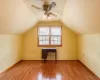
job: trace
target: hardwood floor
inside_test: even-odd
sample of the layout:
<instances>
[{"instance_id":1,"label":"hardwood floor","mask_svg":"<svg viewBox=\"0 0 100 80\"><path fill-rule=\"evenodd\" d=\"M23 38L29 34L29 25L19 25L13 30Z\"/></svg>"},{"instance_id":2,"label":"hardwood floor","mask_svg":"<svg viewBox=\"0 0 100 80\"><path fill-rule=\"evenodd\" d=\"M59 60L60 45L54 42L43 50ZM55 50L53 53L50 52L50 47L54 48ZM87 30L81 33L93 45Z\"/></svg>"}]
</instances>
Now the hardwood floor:
<instances>
[{"instance_id":1,"label":"hardwood floor","mask_svg":"<svg viewBox=\"0 0 100 80\"><path fill-rule=\"evenodd\" d=\"M100 80L100 79L96 76L90 71L82 64L78 61L58 61L56 64L55 61L48 61L45 63L44 63L41 61L22 61L20 62L15 66L11 69L1 74L0 75L0 80Z\"/></svg>"}]
</instances>

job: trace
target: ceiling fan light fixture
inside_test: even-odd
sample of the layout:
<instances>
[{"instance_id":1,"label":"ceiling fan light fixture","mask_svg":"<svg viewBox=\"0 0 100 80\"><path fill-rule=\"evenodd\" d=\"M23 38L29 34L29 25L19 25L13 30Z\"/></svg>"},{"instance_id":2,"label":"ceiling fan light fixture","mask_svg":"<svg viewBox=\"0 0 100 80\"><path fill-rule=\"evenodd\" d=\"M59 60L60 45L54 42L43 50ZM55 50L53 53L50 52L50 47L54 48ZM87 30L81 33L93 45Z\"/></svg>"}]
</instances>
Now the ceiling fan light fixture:
<instances>
[{"instance_id":1,"label":"ceiling fan light fixture","mask_svg":"<svg viewBox=\"0 0 100 80\"><path fill-rule=\"evenodd\" d=\"M44 21L45 20L51 20L51 17L46 15L45 13L43 16Z\"/></svg>"},{"instance_id":2,"label":"ceiling fan light fixture","mask_svg":"<svg viewBox=\"0 0 100 80\"><path fill-rule=\"evenodd\" d=\"M46 17L45 13L43 16L44 20Z\"/></svg>"},{"instance_id":3,"label":"ceiling fan light fixture","mask_svg":"<svg viewBox=\"0 0 100 80\"><path fill-rule=\"evenodd\" d=\"M51 20L51 17L50 16L46 17L49 19L47 20Z\"/></svg>"}]
</instances>

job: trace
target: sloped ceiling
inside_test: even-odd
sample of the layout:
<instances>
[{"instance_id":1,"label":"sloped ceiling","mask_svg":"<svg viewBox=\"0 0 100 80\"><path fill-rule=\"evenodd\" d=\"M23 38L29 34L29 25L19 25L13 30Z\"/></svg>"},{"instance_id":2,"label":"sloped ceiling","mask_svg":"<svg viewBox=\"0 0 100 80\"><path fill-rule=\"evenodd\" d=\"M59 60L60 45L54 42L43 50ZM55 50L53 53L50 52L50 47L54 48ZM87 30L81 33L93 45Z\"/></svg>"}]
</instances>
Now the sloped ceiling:
<instances>
[{"instance_id":1,"label":"sloped ceiling","mask_svg":"<svg viewBox=\"0 0 100 80\"><path fill-rule=\"evenodd\" d=\"M70 28L79 34L89 34L100 33L100 0L67 0L67 1L63 14L62 21Z\"/></svg>"},{"instance_id":2,"label":"sloped ceiling","mask_svg":"<svg viewBox=\"0 0 100 80\"><path fill-rule=\"evenodd\" d=\"M59 17L54 20L60 20L66 24L67 26L68 27L75 31L78 34L87 34L100 33L100 0L52 0L54 1L58 4L57 5L52 11L56 12L59 16ZM40 7L42 6L42 4L40 0L0 0L0 33L3 34L20 34L25 32L35 25L39 20L42 20L43 12L40 11L32 8L31 5L32 4L34 4Z\"/></svg>"},{"instance_id":3,"label":"sloped ceiling","mask_svg":"<svg viewBox=\"0 0 100 80\"><path fill-rule=\"evenodd\" d=\"M34 25L37 21L37 19L35 15L27 6L24 2L23 0L0 0L0 33L5 34L20 34L24 32Z\"/></svg>"}]
</instances>

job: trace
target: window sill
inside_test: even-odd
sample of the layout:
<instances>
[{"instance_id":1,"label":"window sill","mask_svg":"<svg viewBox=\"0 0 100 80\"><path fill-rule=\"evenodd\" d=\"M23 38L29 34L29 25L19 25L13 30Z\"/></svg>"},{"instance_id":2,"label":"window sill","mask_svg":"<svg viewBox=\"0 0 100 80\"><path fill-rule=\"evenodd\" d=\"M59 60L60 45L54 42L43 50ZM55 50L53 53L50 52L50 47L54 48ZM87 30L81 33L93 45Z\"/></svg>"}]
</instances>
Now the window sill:
<instances>
[{"instance_id":1,"label":"window sill","mask_svg":"<svg viewBox=\"0 0 100 80\"><path fill-rule=\"evenodd\" d=\"M38 45L38 47L62 47L62 45Z\"/></svg>"}]
</instances>

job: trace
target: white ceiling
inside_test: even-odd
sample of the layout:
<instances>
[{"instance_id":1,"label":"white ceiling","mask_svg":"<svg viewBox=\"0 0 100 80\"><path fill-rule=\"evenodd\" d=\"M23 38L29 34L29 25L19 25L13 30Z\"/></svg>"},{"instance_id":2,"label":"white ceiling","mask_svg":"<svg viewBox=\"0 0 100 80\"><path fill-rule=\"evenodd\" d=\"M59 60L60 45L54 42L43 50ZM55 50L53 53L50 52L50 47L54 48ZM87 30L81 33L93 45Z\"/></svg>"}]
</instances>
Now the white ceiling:
<instances>
[{"instance_id":1,"label":"white ceiling","mask_svg":"<svg viewBox=\"0 0 100 80\"><path fill-rule=\"evenodd\" d=\"M59 19L63 21L67 26L79 34L87 34L100 33L100 0L52 0L54 1L58 4L57 5L52 11L57 13L59 15L57 19L56 17L57 21ZM30 6L33 4L37 6L41 7L43 3L39 0L0 0L0 33L3 34L20 34L25 32L29 29L33 27L36 23L37 21L42 20L43 16L43 12L35 9Z\"/></svg>"}]
</instances>

